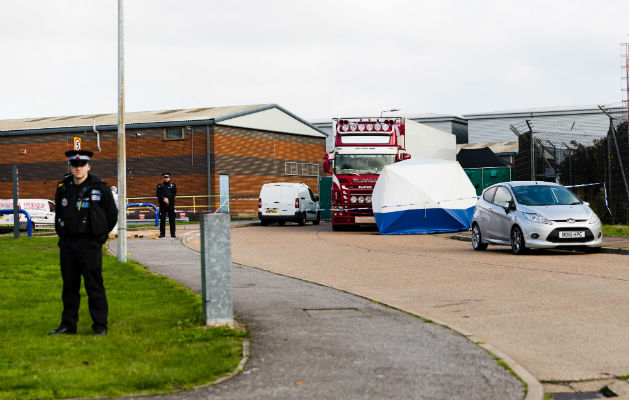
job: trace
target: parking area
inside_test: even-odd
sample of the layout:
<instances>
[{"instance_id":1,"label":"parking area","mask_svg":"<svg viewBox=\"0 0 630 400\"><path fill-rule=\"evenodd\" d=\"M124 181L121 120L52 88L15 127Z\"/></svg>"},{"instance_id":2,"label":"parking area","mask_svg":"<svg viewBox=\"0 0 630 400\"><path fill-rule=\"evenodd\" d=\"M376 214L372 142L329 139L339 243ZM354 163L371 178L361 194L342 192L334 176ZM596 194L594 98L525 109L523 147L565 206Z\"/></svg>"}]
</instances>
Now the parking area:
<instances>
[{"instance_id":1,"label":"parking area","mask_svg":"<svg viewBox=\"0 0 630 400\"><path fill-rule=\"evenodd\" d=\"M383 236L374 231L333 232L328 223L317 226L278 225L241 227L232 230L232 250L234 262L318 283L369 298L443 324L469 336L471 340L490 344L506 354L534 375L550 391L556 382L567 383L589 380L603 382L628 374L628 256L616 254L588 254L559 251L539 251L519 256L512 255L508 247L491 246L486 252L473 252L470 243L450 239L451 234L429 235L399 235ZM195 246L194 238L189 244Z\"/></svg>"}]
</instances>

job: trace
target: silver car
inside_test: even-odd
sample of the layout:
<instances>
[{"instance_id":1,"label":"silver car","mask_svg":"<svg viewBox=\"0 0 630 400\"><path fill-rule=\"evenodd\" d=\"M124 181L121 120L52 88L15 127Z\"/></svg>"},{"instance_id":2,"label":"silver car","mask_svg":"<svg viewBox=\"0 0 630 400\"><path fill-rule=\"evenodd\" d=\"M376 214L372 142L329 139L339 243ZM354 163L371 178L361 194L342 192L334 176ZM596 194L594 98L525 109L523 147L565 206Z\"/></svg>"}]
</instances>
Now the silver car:
<instances>
[{"instance_id":1,"label":"silver car","mask_svg":"<svg viewBox=\"0 0 630 400\"><path fill-rule=\"evenodd\" d=\"M485 250L489 244L510 245L514 254L522 254L530 248L580 247L591 252L598 251L602 245L602 234L601 221L588 205L563 186L554 183L529 181L513 181L496 184L485 189L478 201L474 212L472 224L472 245L475 250Z\"/></svg>"}]
</instances>

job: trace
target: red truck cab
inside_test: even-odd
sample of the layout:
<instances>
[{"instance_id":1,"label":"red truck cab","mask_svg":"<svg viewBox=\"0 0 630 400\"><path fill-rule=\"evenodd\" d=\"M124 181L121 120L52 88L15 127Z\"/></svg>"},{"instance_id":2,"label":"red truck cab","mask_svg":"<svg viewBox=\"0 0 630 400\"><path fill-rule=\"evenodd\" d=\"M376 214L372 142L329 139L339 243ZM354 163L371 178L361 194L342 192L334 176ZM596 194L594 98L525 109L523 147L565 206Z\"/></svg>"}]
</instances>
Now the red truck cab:
<instances>
[{"instance_id":1,"label":"red truck cab","mask_svg":"<svg viewBox=\"0 0 630 400\"><path fill-rule=\"evenodd\" d=\"M364 224L375 224L372 208L372 194L374 186L383 167L410 157L405 151L404 144L405 126L403 118L345 118L333 119L332 129L335 134L335 146L332 151L324 155L324 171L332 173L332 190L331 195L332 203L331 218L333 230L340 230L346 227L356 226Z\"/></svg>"}]
</instances>

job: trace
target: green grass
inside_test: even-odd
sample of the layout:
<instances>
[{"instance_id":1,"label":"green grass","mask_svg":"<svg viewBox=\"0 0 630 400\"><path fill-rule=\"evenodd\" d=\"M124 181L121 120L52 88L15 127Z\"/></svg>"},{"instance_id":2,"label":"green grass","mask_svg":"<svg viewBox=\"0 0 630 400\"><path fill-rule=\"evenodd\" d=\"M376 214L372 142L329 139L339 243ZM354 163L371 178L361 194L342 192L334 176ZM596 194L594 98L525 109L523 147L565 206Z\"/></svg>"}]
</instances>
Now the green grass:
<instances>
[{"instance_id":1,"label":"green grass","mask_svg":"<svg viewBox=\"0 0 630 400\"><path fill-rule=\"evenodd\" d=\"M201 298L179 284L151 273L133 262L121 263L111 256L104 256L103 271L109 306L109 334L104 337L92 336L86 296L83 288L77 335L48 336L47 332L59 326L61 310L61 277L58 263L59 253L55 238L19 238L0 238L0 399L33 399L78 398L101 396L116 397L124 394L170 392L187 389L210 382L233 371L241 360L242 342L247 333L232 329L203 327Z\"/></svg>"},{"instance_id":2,"label":"green grass","mask_svg":"<svg viewBox=\"0 0 630 400\"><path fill-rule=\"evenodd\" d=\"M602 232L604 236L609 236L628 237L628 225L602 225Z\"/></svg>"}]
</instances>

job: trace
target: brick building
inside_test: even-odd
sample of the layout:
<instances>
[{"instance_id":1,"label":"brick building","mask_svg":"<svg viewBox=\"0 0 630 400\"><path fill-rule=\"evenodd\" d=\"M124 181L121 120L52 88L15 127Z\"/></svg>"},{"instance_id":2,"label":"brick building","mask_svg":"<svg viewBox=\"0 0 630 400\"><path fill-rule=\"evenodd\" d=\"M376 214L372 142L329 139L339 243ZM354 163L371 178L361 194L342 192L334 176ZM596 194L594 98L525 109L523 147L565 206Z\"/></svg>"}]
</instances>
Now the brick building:
<instances>
[{"instance_id":1,"label":"brick building","mask_svg":"<svg viewBox=\"0 0 630 400\"><path fill-rule=\"evenodd\" d=\"M211 199L210 209L215 210L220 206L219 194L229 195L231 213L253 213L257 208L257 200L260 188L264 183L277 181L305 182L317 193L318 177L322 175L321 162L325 149L326 134L278 105L258 105L126 113L127 198L147 197L155 204L155 186L161 182L161 173L166 170L173 174L172 180L178 187L177 209L193 211L193 195L196 213L208 211L208 194ZM111 185L117 185L117 114L92 115L6 120L0 121L0 198L12 198L12 165L18 165L20 198L53 198L57 181L68 172L67 160L63 153L73 148L74 137L81 138L82 148L95 152L91 172Z\"/></svg>"}]
</instances>

